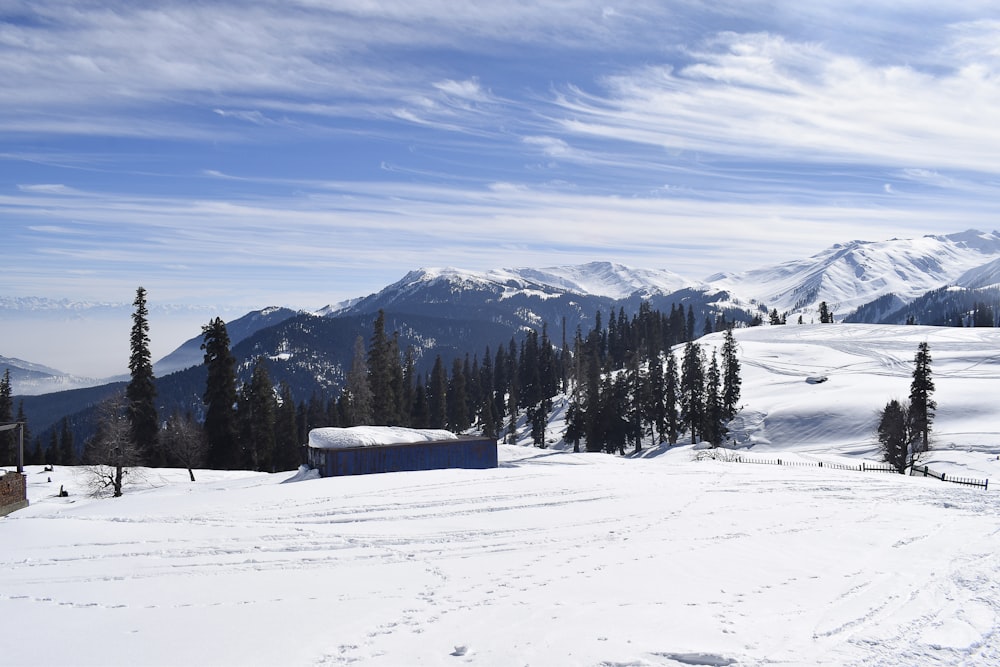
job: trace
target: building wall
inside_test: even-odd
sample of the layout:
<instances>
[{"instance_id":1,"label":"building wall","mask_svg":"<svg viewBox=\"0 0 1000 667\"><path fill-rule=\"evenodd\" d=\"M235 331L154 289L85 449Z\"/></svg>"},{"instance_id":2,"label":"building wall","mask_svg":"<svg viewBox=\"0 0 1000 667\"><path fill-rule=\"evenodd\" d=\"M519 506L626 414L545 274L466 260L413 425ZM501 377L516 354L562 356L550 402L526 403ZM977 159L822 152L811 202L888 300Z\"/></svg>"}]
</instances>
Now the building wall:
<instances>
[{"instance_id":1,"label":"building wall","mask_svg":"<svg viewBox=\"0 0 1000 667\"><path fill-rule=\"evenodd\" d=\"M339 449L327 449L309 448L310 463L324 477L392 472L454 468L483 469L498 467L496 441L486 439L463 439Z\"/></svg>"},{"instance_id":2,"label":"building wall","mask_svg":"<svg viewBox=\"0 0 1000 667\"><path fill-rule=\"evenodd\" d=\"M8 472L0 478L0 517L28 506L26 490L26 477L22 474L15 472Z\"/></svg>"}]
</instances>

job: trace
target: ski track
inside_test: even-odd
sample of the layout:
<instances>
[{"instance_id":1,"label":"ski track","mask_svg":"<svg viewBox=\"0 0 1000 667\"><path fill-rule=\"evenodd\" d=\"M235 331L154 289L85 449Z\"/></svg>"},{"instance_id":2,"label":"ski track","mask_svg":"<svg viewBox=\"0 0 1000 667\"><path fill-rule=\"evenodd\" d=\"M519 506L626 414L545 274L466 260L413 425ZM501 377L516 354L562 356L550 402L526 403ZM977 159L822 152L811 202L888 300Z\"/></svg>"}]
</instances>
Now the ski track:
<instances>
[{"instance_id":1,"label":"ski track","mask_svg":"<svg viewBox=\"0 0 1000 667\"><path fill-rule=\"evenodd\" d=\"M102 664L103 653L86 648L121 639L117 623L134 628L122 649L162 651L160 660L128 660L144 664L395 664L828 665L999 664L1000 528L996 494L890 476L706 462L625 461L616 457L509 449L508 465L493 471L446 471L255 486L208 484L202 491L153 503L154 493L90 504L39 503L0 524L7 535L25 542L0 554L0 611L14 622L20 645L38 646L52 629L39 619L79 623L81 638L67 637L68 654L47 655L54 664ZM199 653L169 639L177 633L192 633ZM301 639L282 647L267 637L273 631ZM31 662L31 653L14 653L14 664ZM166 623L172 631L157 634L156 623ZM240 631L243 624L265 637Z\"/></svg>"}]
</instances>

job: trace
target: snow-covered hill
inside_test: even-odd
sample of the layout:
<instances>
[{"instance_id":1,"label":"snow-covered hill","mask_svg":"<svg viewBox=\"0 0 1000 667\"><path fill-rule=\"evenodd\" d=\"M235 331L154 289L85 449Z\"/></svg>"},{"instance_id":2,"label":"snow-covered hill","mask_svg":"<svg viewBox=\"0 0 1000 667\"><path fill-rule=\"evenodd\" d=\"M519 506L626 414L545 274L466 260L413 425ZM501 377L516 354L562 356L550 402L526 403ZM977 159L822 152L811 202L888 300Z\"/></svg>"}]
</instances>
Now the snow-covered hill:
<instances>
[{"instance_id":1,"label":"snow-covered hill","mask_svg":"<svg viewBox=\"0 0 1000 667\"><path fill-rule=\"evenodd\" d=\"M31 506L0 520L0 612L14 641L6 643L2 661L20 665L78 664L295 665L373 664L798 665L1000 665L1000 410L995 399L1000 381L1000 330L835 324L770 326L735 330L743 369L743 408L734 430L740 453L796 461L875 461L874 414L889 398L906 398L916 345L929 342L938 406L928 465L947 474L991 479L989 491L924 478L807 467L750 465L700 459L691 445L647 446L637 458L502 445L499 469L427 471L280 483L303 475L201 471L193 484L184 471L146 470L118 500L87 497L81 469L27 470ZM714 333L699 340L708 349L722 342ZM558 402L552 438L561 428Z\"/></svg>"},{"instance_id":2,"label":"snow-covered hill","mask_svg":"<svg viewBox=\"0 0 1000 667\"><path fill-rule=\"evenodd\" d=\"M995 398L1000 390L1000 329L853 324L791 324L734 329L742 370L742 394L738 416L730 425L729 446L751 455L772 456L777 453L840 463L881 460L875 435L878 411L891 399L907 400L917 345L926 341L930 348L938 408L931 439L932 451L922 457L922 462L944 473L971 478L1000 480L1000 405ZM561 442L567 397L557 397L546 438L550 448L565 450L572 446ZM721 349L724 334L716 333L698 339L708 355ZM641 456L655 457L670 449L647 441ZM518 442L530 446L531 439L526 426Z\"/></svg>"},{"instance_id":3,"label":"snow-covered hill","mask_svg":"<svg viewBox=\"0 0 1000 667\"><path fill-rule=\"evenodd\" d=\"M995 399L1000 389L1000 329L848 324L826 325L787 325L735 330L743 371L741 411L732 431L739 445L757 452L793 451L819 457L830 454L878 459L874 430L878 412L891 399L907 400L912 379L913 359L920 342L929 343L938 412L932 430L932 451L923 462L949 473L971 477L1000 479L1000 406ZM708 348L721 347L722 335L715 333L700 340ZM823 376L828 380L813 384L806 378Z\"/></svg>"},{"instance_id":4,"label":"snow-covered hill","mask_svg":"<svg viewBox=\"0 0 1000 667\"><path fill-rule=\"evenodd\" d=\"M996 283L1000 258L1000 233L971 230L955 234L874 242L856 241L832 246L811 257L739 273L716 273L703 280L693 280L664 269L643 269L605 262L543 268L502 269L480 272L451 268L426 268L410 272L400 280L367 297L346 303L340 309L328 308L323 313L364 312L431 303L438 304L475 296L482 301L497 302L518 297L540 300L593 297L616 300L641 297L678 295L677 302L701 292L707 302L746 310L762 304L793 316L803 314L805 322L815 318L818 304L824 300L839 319L863 305L891 294L897 307L934 289L954 284L973 286ZM711 295L721 293L721 302Z\"/></svg>"},{"instance_id":5,"label":"snow-covered hill","mask_svg":"<svg viewBox=\"0 0 1000 667\"><path fill-rule=\"evenodd\" d=\"M786 665L911 667L915 665L996 665L1000 659L1000 494L925 479L830 470L696 461L689 446L646 460L501 446L498 469L425 471L280 483L295 475L201 472L192 484L184 471L148 471L143 482L118 499L94 500L82 495L82 478L72 469L28 470L31 506L0 520L0 611L9 635L2 662L19 665L660 665Z\"/></svg>"},{"instance_id":6,"label":"snow-covered hill","mask_svg":"<svg viewBox=\"0 0 1000 667\"><path fill-rule=\"evenodd\" d=\"M736 274L718 274L705 279L712 287L729 291L744 298L752 298L782 312L815 314L817 305L824 300L836 314L841 316L886 294L894 294L904 300L910 300L934 289L955 283L966 273L1000 258L1000 233L970 230L960 233L911 239L895 239L878 242L856 241L835 245L811 257Z\"/></svg>"},{"instance_id":7,"label":"snow-covered hill","mask_svg":"<svg viewBox=\"0 0 1000 667\"><path fill-rule=\"evenodd\" d=\"M59 370L35 363L15 358L0 356L0 372L9 371L12 391L12 395L37 395L47 393L95 386L106 383L107 380L74 376Z\"/></svg>"}]
</instances>

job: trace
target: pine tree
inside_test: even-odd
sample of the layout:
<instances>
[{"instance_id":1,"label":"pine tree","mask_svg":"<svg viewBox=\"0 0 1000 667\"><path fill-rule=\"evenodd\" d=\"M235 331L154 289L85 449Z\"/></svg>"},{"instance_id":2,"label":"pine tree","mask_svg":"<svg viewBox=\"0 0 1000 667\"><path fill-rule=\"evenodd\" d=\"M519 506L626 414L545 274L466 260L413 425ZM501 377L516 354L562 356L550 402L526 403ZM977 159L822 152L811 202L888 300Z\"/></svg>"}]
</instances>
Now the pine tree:
<instances>
[{"instance_id":1,"label":"pine tree","mask_svg":"<svg viewBox=\"0 0 1000 667\"><path fill-rule=\"evenodd\" d=\"M385 329L385 313L380 309L374 324L373 332L368 351L367 364L369 390L371 395L371 423L378 425L397 425L399 421L399 407L402 371L397 349L392 338L387 335Z\"/></svg>"},{"instance_id":2,"label":"pine tree","mask_svg":"<svg viewBox=\"0 0 1000 667\"><path fill-rule=\"evenodd\" d=\"M826 324L827 323L833 323L834 321L833 315L825 301L822 301L819 305L819 309L820 323Z\"/></svg>"},{"instance_id":3,"label":"pine tree","mask_svg":"<svg viewBox=\"0 0 1000 667\"><path fill-rule=\"evenodd\" d=\"M346 385L342 393L348 426L370 425L373 423L372 416L372 394L370 386L365 347L362 336L358 336L355 341L351 366L346 379Z\"/></svg>"},{"instance_id":4,"label":"pine tree","mask_svg":"<svg viewBox=\"0 0 1000 667\"><path fill-rule=\"evenodd\" d=\"M9 368L6 368L0 382L0 423L9 423L13 421L12 389ZM15 449L15 430L0 431L0 465L9 465L15 462L17 455Z\"/></svg>"},{"instance_id":5,"label":"pine tree","mask_svg":"<svg viewBox=\"0 0 1000 667\"><path fill-rule=\"evenodd\" d=\"M216 318L203 328L203 342L200 349L204 350L204 362L207 371L206 390L202 400L206 407L204 425L208 446L208 464L217 469L235 469L241 464L237 440L236 417L235 409L237 400L235 369L235 360L230 351L230 341L225 324L221 318Z\"/></svg>"},{"instance_id":6,"label":"pine tree","mask_svg":"<svg viewBox=\"0 0 1000 667\"><path fill-rule=\"evenodd\" d=\"M914 358L915 366L912 377L908 408L909 432L915 440L920 439L914 446L916 453L927 451L929 444L929 435L935 415L936 403L931 397L935 389L930 364L932 360L928 343L922 341L918 346L918 350Z\"/></svg>"},{"instance_id":7,"label":"pine tree","mask_svg":"<svg viewBox=\"0 0 1000 667\"><path fill-rule=\"evenodd\" d=\"M703 435L705 439L715 446L721 445L724 441L727 430L724 424L725 420L722 396L721 376L716 355L713 351L708 369L705 382L705 399Z\"/></svg>"},{"instance_id":8,"label":"pine tree","mask_svg":"<svg viewBox=\"0 0 1000 667\"><path fill-rule=\"evenodd\" d=\"M61 465L74 465L78 462L74 444L73 434L68 419L64 417L61 422L61 426L59 440L59 457Z\"/></svg>"},{"instance_id":9,"label":"pine tree","mask_svg":"<svg viewBox=\"0 0 1000 667\"><path fill-rule=\"evenodd\" d=\"M282 382L279 391L279 402L275 415L273 468L277 471L295 470L301 464L300 441L296 424L296 408L290 387L286 382Z\"/></svg>"},{"instance_id":10,"label":"pine tree","mask_svg":"<svg viewBox=\"0 0 1000 667\"><path fill-rule=\"evenodd\" d=\"M430 428L430 414L425 385L418 378L414 390L414 398L411 410L410 423L413 428Z\"/></svg>"},{"instance_id":11,"label":"pine tree","mask_svg":"<svg viewBox=\"0 0 1000 667\"><path fill-rule=\"evenodd\" d=\"M664 410L667 440L670 445L676 444L681 431L681 423L679 410L680 384L676 357L672 351L667 351L667 362L664 380Z\"/></svg>"},{"instance_id":12,"label":"pine tree","mask_svg":"<svg viewBox=\"0 0 1000 667\"><path fill-rule=\"evenodd\" d=\"M704 358L701 347L693 342L688 342L685 346L681 371L680 389L681 419L689 430L692 444L696 443L700 434L700 429L704 422L705 377Z\"/></svg>"},{"instance_id":13,"label":"pine tree","mask_svg":"<svg viewBox=\"0 0 1000 667\"><path fill-rule=\"evenodd\" d=\"M441 356L437 355L430 377L430 381L426 390L428 410L428 428L445 429L447 422L447 402L448 380Z\"/></svg>"},{"instance_id":14,"label":"pine tree","mask_svg":"<svg viewBox=\"0 0 1000 667\"><path fill-rule=\"evenodd\" d=\"M43 461L46 465L62 465L62 460L60 454L58 434L55 428L51 428L50 432L48 445L45 449Z\"/></svg>"},{"instance_id":15,"label":"pine tree","mask_svg":"<svg viewBox=\"0 0 1000 667\"><path fill-rule=\"evenodd\" d=\"M734 418L737 412L741 391L741 368L738 356L738 348L732 328L726 330L722 351L722 380L723 384L722 395L723 419L728 421Z\"/></svg>"},{"instance_id":16,"label":"pine tree","mask_svg":"<svg viewBox=\"0 0 1000 667\"><path fill-rule=\"evenodd\" d=\"M157 468L166 464L162 450L158 446L159 423L155 402L157 393L150 350L148 314L145 289L139 286L133 304L135 308L132 316L133 324L131 331L130 344L131 353L129 363L131 378L126 390L126 397L128 401L128 417L132 432L131 436L137 447L143 452L147 463Z\"/></svg>"},{"instance_id":17,"label":"pine tree","mask_svg":"<svg viewBox=\"0 0 1000 667\"><path fill-rule=\"evenodd\" d=\"M904 474L906 469L909 464L910 432L908 425L909 420L907 408L896 400L891 400L880 413L877 434L884 460L895 468L900 474Z\"/></svg>"},{"instance_id":18,"label":"pine tree","mask_svg":"<svg viewBox=\"0 0 1000 667\"><path fill-rule=\"evenodd\" d=\"M645 415L649 423L650 434L659 442L666 442L668 435L666 399L667 401L667 385L663 362L658 355L648 362L648 370L645 376L645 383L642 397Z\"/></svg>"},{"instance_id":19,"label":"pine tree","mask_svg":"<svg viewBox=\"0 0 1000 667\"><path fill-rule=\"evenodd\" d=\"M243 387L239 402L238 418L240 438L243 449L243 463L245 467L259 471L274 472L273 465L275 413L276 401L265 358L259 355L254 362L250 382Z\"/></svg>"},{"instance_id":20,"label":"pine tree","mask_svg":"<svg viewBox=\"0 0 1000 667\"><path fill-rule=\"evenodd\" d=\"M451 375L446 394L446 423L449 430L459 433L469 428L470 422L467 406L467 390L462 361L456 357L453 361Z\"/></svg>"},{"instance_id":21,"label":"pine tree","mask_svg":"<svg viewBox=\"0 0 1000 667\"><path fill-rule=\"evenodd\" d=\"M27 418L24 409L24 402L23 399L18 402L18 409L15 421L21 424L22 433L18 436L22 439L13 446L18 447L21 443L25 448L23 455L25 464L37 464L41 463L40 456L34 456L35 452L30 449L31 445L31 434Z\"/></svg>"}]
</instances>

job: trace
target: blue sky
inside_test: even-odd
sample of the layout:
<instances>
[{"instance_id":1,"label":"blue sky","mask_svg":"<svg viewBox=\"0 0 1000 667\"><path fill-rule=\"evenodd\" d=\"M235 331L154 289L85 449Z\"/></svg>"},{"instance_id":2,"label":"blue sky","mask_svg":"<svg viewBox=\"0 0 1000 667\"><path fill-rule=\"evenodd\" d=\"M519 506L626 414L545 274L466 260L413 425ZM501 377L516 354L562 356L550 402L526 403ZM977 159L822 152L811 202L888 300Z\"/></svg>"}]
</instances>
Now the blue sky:
<instances>
[{"instance_id":1,"label":"blue sky","mask_svg":"<svg viewBox=\"0 0 1000 667\"><path fill-rule=\"evenodd\" d=\"M585 0L494 2L293 0L120 2L8 0L0 8L0 204L5 252L0 274L0 295L130 302L138 285L147 288L151 302L312 308L375 291L416 267L449 265L472 269L612 261L668 269L695 278L810 255L835 242L995 228L1000 190L1000 6L995 2L592 2Z\"/></svg>"}]
</instances>

